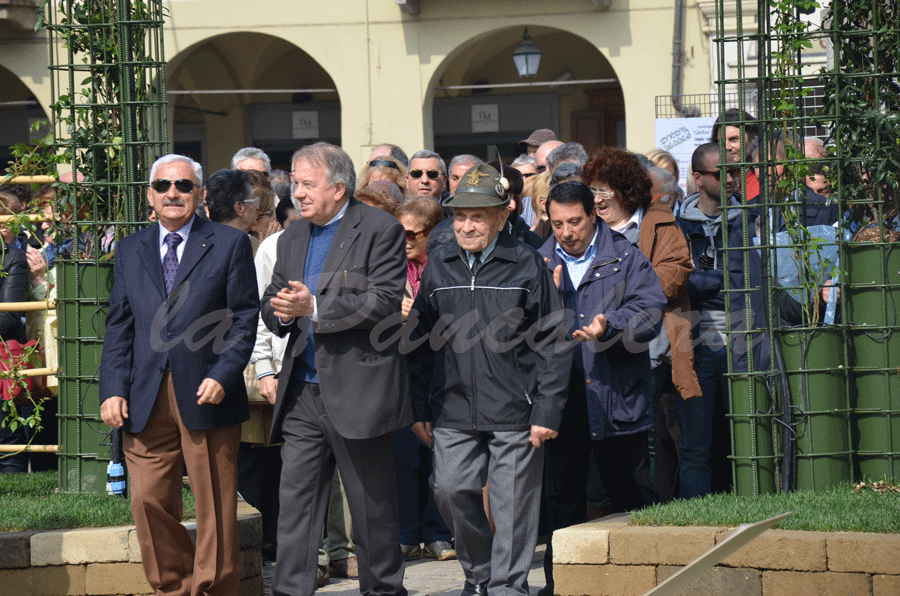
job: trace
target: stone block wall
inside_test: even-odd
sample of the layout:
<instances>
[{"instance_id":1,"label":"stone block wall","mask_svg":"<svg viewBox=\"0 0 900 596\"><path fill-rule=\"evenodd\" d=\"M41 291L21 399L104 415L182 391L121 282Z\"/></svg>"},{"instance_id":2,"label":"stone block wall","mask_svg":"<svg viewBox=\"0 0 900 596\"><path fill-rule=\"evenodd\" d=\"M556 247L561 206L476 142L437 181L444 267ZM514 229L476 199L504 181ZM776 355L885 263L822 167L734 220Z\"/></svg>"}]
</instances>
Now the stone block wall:
<instances>
[{"instance_id":1,"label":"stone block wall","mask_svg":"<svg viewBox=\"0 0 900 596\"><path fill-rule=\"evenodd\" d=\"M882 534L814 532L770 530L743 547L679 593L688 595L777 596L806 594L820 596L897 596L900 592L900 535ZM555 532L553 537L555 593L561 596L641 596L730 535L735 530L722 527L667 527L629 526L627 515L593 521Z\"/></svg>"},{"instance_id":2,"label":"stone block wall","mask_svg":"<svg viewBox=\"0 0 900 596\"><path fill-rule=\"evenodd\" d=\"M41 532L0 533L0 596L152 596L153 591L145 579L134 525L125 527L95 528ZM238 513L238 522L241 557L241 586L239 596L258 596L262 595L261 544L261 518L256 510L241 502ZM196 524L192 521L183 523L195 539Z\"/></svg>"}]
</instances>

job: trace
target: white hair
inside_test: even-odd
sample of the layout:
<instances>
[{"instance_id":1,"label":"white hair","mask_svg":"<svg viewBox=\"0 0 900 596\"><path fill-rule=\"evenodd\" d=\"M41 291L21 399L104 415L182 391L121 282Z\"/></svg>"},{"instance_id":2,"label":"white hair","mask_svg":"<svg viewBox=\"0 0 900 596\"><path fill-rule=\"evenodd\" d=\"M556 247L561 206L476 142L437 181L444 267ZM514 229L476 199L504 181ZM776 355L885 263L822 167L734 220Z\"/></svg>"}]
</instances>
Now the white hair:
<instances>
[{"instance_id":1,"label":"white hair","mask_svg":"<svg viewBox=\"0 0 900 596\"><path fill-rule=\"evenodd\" d=\"M231 169L237 169L240 162L246 159L257 159L263 162L265 168L265 172L268 173L271 171L271 161L268 155L263 151L255 147L245 147L236 152L232 158L231 163Z\"/></svg>"},{"instance_id":2,"label":"white hair","mask_svg":"<svg viewBox=\"0 0 900 596\"><path fill-rule=\"evenodd\" d=\"M521 154L511 163L511 167L515 168L520 165L528 164L536 168L537 164L533 156L530 156L526 154Z\"/></svg>"},{"instance_id":3,"label":"white hair","mask_svg":"<svg viewBox=\"0 0 900 596\"><path fill-rule=\"evenodd\" d=\"M168 154L156 160L151 167L149 177L150 181L154 180L157 169L161 166L177 161L182 161L188 164L193 170L198 182L199 187L203 185L203 177L202 166L189 157L177 154Z\"/></svg>"}]
</instances>

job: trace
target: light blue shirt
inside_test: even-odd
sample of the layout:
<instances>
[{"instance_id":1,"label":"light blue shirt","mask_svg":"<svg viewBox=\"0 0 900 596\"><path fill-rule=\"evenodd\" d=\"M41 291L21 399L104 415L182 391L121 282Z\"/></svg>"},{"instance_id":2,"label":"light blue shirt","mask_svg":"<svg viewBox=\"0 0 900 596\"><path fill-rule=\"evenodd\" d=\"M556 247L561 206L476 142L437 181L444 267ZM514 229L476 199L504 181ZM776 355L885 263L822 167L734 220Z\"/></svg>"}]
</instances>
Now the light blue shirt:
<instances>
[{"instance_id":1,"label":"light blue shirt","mask_svg":"<svg viewBox=\"0 0 900 596\"><path fill-rule=\"evenodd\" d=\"M486 261L490 253L492 252L496 245L499 237L499 232L494 238L492 242L481 252L481 262L483 265ZM475 254L468 251L465 251L468 258L468 262L470 269L473 265L475 260Z\"/></svg>"},{"instance_id":2,"label":"light blue shirt","mask_svg":"<svg viewBox=\"0 0 900 596\"><path fill-rule=\"evenodd\" d=\"M182 241L176 248L176 256L179 264L182 258L193 221L196 216L192 216L191 220L181 228L174 232L182 237ZM166 236L171 232L160 224L158 225L159 233L160 257L161 262L163 260L168 250L165 240Z\"/></svg>"},{"instance_id":3,"label":"light blue shirt","mask_svg":"<svg viewBox=\"0 0 900 596\"><path fill-rule=\"evenodd\" d=\"M555 250L557 254L562 260L565 265L570 278L573 284L576 289L580 286L581 282L591 263L596 253L596 242L598 235L599 227L595 225L595 232L589 245L583 254L577 258L567 252L557 243Z\"/></svg>"}]
</instances>

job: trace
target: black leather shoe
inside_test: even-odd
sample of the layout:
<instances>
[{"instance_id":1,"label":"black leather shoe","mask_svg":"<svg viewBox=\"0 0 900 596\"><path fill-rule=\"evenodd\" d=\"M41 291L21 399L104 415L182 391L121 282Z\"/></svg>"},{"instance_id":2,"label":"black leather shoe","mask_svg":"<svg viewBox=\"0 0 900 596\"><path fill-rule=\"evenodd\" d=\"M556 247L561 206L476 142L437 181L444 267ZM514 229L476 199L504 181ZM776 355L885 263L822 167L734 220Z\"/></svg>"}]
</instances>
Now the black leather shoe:
<instances>
[{"instance_id":1,"label":"black leather shoe","mask_svg":"<svg viewBox=\"0 0 900 596\"><path fill-rule=\"evenodd\" d=\"M460 596L487 596L488 592L487 590L488 582L486 581L479 584L473 584L467 581L466 580Z\"/></svg>"}]
</instances>

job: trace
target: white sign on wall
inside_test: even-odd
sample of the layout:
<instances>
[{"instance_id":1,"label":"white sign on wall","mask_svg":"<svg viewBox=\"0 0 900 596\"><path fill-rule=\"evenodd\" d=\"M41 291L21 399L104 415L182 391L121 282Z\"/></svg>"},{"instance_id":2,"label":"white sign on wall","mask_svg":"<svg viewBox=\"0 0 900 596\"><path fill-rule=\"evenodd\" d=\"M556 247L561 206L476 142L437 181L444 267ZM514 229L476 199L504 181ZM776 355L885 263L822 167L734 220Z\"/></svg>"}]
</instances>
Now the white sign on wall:
<instances>
[{"instance_id":1,"label":"white sign on wall","mask_svg":"<svg viewBox=\"0 0 900 596\"><path fill-rule=\"evenodd\" d=\"M292 134L294 139L315 139L319 138L319 132L318 111L296 111L292 113Z\"/></svg>"},{"instance_id":2,"label":"white sign on wall","mask_svg":"<svg viewBox=\"0 0 900 596\"><path fill-rule=\"evenodd\" d=\"M716 118L712 117L699 117L695 118L685 118L655 119L655 146L671 153L677 159L680 174L679 185L685 191L687 173L694 150L711 139L712 128Z\"/></svg>"},{"instance_id":3,"label":"white sign on wall","mask_svg":"<svg viewBox=\"0 0 900 596\"><path fill-rule=\"evenodd\" d=\"M498 104L491 104L487 105L472 105L471 109L472 115L472 133L483 132L499 132L499 113Z\"/></svg>"}]
</instances>

